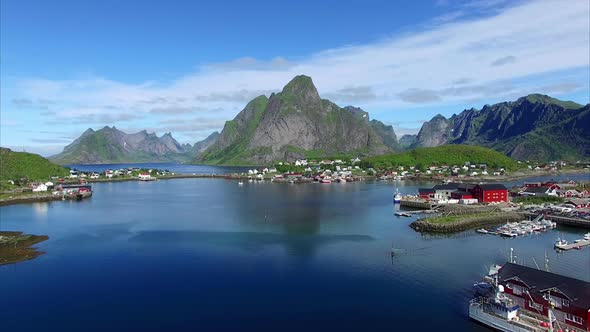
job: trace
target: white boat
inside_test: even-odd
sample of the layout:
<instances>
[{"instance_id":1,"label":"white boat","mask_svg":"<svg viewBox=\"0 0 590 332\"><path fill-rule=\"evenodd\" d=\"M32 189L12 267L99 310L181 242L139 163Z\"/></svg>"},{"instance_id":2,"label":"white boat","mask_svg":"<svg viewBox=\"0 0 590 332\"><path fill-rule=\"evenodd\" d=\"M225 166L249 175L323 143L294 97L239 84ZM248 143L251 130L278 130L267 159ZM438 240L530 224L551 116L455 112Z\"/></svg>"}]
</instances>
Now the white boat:
<instances>
[{"instance_id":1,"label":"white boat","mask_svg":"<svg viewBox=\"0 0 590 332\"><path fill-rule=\"evenodd\" d=\"M476 232L483 234L488 234L489 232L489 231L483 228L482 229L478 229Z\"/></svg>"},{"instance_id":2,"label":"white boat","mask_svg":"<svg viewBox=\"0 0 590 332\"><path fill-rule=\"evenodd\" d=\"M590 231L588 234L587 232L584 236L585 241L586 240L590 240Z\"/></svg>"},{"instance_id":3,"label":"white boat","mask_svg":"<svg viewBox=\"0 0 590 332\"><path fill-rule=\"evenodd\" d=\"M554 247L559 249L563 248L563 247L568 245L568 241L564 239L559 239L555 242Z\"/></svg>"},{"instance_id":4,"label":"white boat","mask_svg":"<svg viewBox=\"0 0 590 332\"><path fill-rule=\"evenodd\" d=\"M396 188L396 192L394 196L394 202L395 204L399 204L401 202L402 196Z\"/></svg>"},{"instance_id":5,"label":"white boat","mask_svg":"<svg viewBox=\"0 0 590 332\"><path fill-rule=\"evenodd\" d=\"M518 320L518 314L519 306L514 303L503 293L504 289L500 284L496 289L494 295L490 294L486 296L480 296L475 298L470 301L469 312L469 317L485 325L500 331L504 331L508 332L513 331L530 331L524 326L521 327L513 323ZM488 291L492 292L493 286L489 285L490 290ZM480 286L477 284L473 286Z\"/></svg>"},{"instance_id":6,"label":"white boat","mask_svg":"<svg viewBox=\"0 0 590 332\"><path fill-rule=\"evenodd\" d=\"M484 276L483 282L478 282L473 285L474 295L469 305L469 317L474 320L495 330L499 331L514 332L538 332L555 331L553 323L556 319L552 310L548 309L545 317L549 323L545 323L545 319L538 317L530 317L525 309L521 314L519 303L506 294L503 285L499 284L499 273L502 268L500 265L492 265L489 269L488 275ZM512 260L512 250L510 259Z\"/></svg>"},{"instance_id":7,"label":"white boat","mask_svg":"<svg viewBox=\"0 0 590 332\"><path fill-rule=\"evenodd\" d=\"M238 185L243 185L243 183L244 182L240 181L239 180Z\"/></svg>"}]
</instances>

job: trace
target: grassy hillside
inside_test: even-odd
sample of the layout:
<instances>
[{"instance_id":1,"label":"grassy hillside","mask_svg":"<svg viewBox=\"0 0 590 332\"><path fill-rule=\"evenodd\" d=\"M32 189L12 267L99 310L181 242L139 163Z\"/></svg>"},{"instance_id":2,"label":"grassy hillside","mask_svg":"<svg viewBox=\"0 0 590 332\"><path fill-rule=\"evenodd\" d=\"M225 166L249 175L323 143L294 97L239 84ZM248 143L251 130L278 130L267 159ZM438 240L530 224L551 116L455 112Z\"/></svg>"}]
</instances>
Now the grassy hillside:
<instances>
[{"instance_id":1,"label":"grassy hillside","mask_svg":"<svg viewBox=\"0 0 590 332\"><path fill-rule=\"evenodd\" d=\"M424 168L433 165L462 165L466 162L481 164L486 164L491 168L504 168L508 170L517 169L518 165L514 160L496 151L486 148L476 146L460 145L443 145L443 146L424 148L418 148L400 153L387 154L364 159L361 163L363 167L386 168L404 166L404 167L415 166L419 168Z\"/></svg>"},{"instance_id":2,"label":"grassy hillside","mask_svg":"<svg viewBox=\"0 0 590 332\"><path fill-rule=\"evenodd\" d=\"M5 148L0 148L0 180L14 180L22 178L26 178L32 181L35 180L47 180L52 176L64 176L70 173L68 169L52 163L46 159L38 155L24 152L15 152Z\"/></svg>"}]
</instances>

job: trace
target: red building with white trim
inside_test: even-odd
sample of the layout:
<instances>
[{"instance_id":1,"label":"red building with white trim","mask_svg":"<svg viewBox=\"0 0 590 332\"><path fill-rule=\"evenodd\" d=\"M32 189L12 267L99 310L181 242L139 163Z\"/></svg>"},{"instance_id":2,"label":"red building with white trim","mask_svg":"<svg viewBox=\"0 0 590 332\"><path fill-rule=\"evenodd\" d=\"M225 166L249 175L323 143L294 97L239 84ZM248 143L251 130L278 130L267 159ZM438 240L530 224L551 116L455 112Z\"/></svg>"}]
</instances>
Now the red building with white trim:
<instances>
[{"instance_id":1,"label":"red building with white trim","mask_svg":"<svg viewBox=\"0 0 590 332\"><path fill-rule=\"evenodd\" d=\"M473 198L477 198L479 203L504 202L508 202L508 189L502 184L479 184L474 186L471 192L473 194Z\"/></svg>"}]
</instances>

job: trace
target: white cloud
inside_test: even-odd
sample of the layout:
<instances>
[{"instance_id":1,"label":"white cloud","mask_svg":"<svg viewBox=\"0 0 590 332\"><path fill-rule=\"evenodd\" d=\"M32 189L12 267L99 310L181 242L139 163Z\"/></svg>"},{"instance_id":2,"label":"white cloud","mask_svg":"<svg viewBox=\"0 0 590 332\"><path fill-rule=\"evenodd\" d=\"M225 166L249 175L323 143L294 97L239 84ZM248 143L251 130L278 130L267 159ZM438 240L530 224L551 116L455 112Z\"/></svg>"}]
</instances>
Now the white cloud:
<instances>
[{"instance_id":1,"label":"white cloud","mask_svg":"<svg viewBox=\"0 0 590 332\"><path fill-rule=\"evenodd\" d=\"M17 88L18 95L10 96L16 100L53 100L47 107L59 119L72 118L81 121L130 121L170 110L170 116L190 110L217 110L215 116L231 118L254 96L280 90L293 76L300 74L311 75L322 96L335 96L341 104L358 103L370 113L373 109L404 110L418 102L441 104L514 94L515 89L496 89L523 77L589 66L590 40L590 11L587 1L550 1L531 1L513 7L497 6L503 10L491 16L457 21L458 14L448 16L443 23L437 22L427 30L394 37L368 44L347 46L323 51L295 61L279 57L266 61L246 57L225 63L205 64L195 73L188 74L169 83L154 81L132 84L94 77L72 80L22 79ZM490 8L506 1L494 0L480 0L461 8ZM470 85L457 89L457 82ZM570 88L578 83L573 82L564 88ZM489 66L500 61L499 66Z\"/></svg>"}]
</instances>

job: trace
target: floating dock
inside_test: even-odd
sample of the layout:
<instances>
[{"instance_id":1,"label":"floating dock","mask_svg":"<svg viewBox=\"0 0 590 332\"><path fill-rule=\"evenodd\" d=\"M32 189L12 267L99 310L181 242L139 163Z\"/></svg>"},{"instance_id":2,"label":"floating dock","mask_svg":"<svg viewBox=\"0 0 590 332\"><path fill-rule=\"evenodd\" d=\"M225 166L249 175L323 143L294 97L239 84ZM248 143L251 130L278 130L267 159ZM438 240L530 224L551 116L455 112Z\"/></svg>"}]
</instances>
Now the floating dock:
<instances>
[{"instance_id":1,"label":"floating dock","mask_svg":"<svg viewBox=\"0 0 590 332\"><path fill-rule=\"evenodd\" d=\"M590 246L590 240L583 240L576 242L567 244L565 245L555 245L555 248L558 249L566 251L564 250L580 249L585 246Z\"/></svg>"},{"instance_id":2,"label":"floating dock","mask_svg":"<svg viewBox=\"0 0 590 332\"><path fill-rule=\"evenodd\" d=\"M560 224L585 228L589 228L590 230L590 220L580 218L576 218L563 216L559 216L548 214L544 216L544 218ZM534 213L526 212L524 214L528 216L534 217L538 214Z\"/></svg>"}]
</instances>

